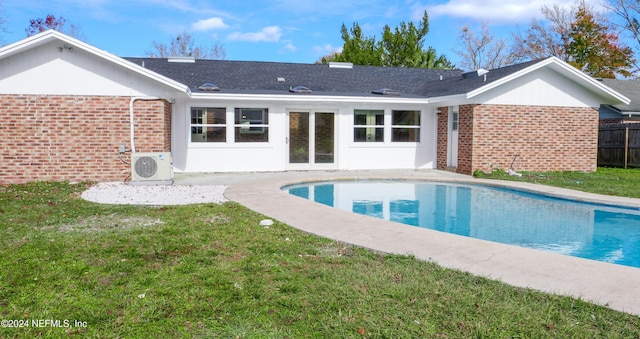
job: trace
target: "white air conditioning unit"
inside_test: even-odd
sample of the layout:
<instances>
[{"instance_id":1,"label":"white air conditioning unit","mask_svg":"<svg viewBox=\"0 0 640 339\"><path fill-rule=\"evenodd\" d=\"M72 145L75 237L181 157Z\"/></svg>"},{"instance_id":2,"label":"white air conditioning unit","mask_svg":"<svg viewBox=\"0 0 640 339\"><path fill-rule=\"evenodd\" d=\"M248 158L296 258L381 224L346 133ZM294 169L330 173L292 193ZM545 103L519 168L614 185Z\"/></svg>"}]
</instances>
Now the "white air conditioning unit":
<instances>
[{"instance_id":1,"label":"white air conditioning unit","mask_svg":"<svg viewBox=\"0 0 640 339\"><path fill-rule=\"evenodd\" d=\"M173 180L173 168L172 164L171 153L167 152L153 153L133 153L131 158L132 174L132 183L157 184L171 184Z\"/></svg>"}]
</instances>

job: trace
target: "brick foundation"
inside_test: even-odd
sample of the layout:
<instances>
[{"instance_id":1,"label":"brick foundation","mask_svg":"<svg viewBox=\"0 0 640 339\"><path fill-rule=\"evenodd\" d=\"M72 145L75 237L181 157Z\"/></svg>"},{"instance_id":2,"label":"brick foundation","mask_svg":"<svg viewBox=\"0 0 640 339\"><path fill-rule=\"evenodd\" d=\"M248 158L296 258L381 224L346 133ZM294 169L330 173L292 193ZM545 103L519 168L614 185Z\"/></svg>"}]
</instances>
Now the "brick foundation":
<instances>
[{"instance_id":1,"label":"brick foundation","mask_svg":"<svg viewBox=\"0 0 640 339\"><path fill-rule=\"evenodd\" d=\"M597 163L598 113L594 108L494 105L462 105L459 110L458 173L471 174L476 170L489 171L496 169L508 169L514 160L513 169L517 171L596 171ZM446 144L442 148L439 140L446 140L446 123L441 122L447 116L440 113L438 120L438 168L443 169L442 163L446 164ZM444 134L440 133L441 124L444 124Z\"/></svg>"},{"instance_id":2,"label":"brick foundation","mask_svg":"<svg viewBox=\"0 0 640 339\"><path fill-rule=\"evenodd\" d=\"M118 156L119 145L124 144L129 150L130 144L129 97L105 97L22 95L0 95L0 184L24 183L34 181L115 181L128 179L130 175L130 166L122 162ZM171 119L171 104L163 100L136 101L134 105L136 151L141 152L151 152L170 151ZM129 163L131 153L124 153L123 159Z\"/></svg>"}]
</instances>

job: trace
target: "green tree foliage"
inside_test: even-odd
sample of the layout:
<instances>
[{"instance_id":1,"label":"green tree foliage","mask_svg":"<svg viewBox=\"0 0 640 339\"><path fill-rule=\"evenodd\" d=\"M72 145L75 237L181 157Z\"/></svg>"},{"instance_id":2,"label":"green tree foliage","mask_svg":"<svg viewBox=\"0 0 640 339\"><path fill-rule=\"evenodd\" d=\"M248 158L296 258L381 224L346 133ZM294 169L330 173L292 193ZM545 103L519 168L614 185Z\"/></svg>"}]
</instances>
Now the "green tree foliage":
<instances>
[{"instance_id":1,"label":"green tree foliage","mask_svg":"<svg viewBox=\"0 0 640 339\"><path fill-rule=\"evenodd\" d=\"M341 30L342 38L344 42L342 52L335 55L334 61L341 62L350 62L359 65L382 66L382 50L380 46L376 41L375 37L370 37L364 36L361 28L358 23L354 23L350 31L343 23Z\"/></svg>"},{"instance_id":2,"label":"green tree foliage","mask_svg":"<svg viewBox=\"0 0 640 339\"><path fill-rule=\"evenodd\" d=\"M427 50L424 50L417 53L413 59L407 60L406 67L415 68L423 68L446 69L452 69L456 66L448 59L443 55L437 55L435 48L430 46Z\"/></svg>"},{"instance_id":3,"label":"green tree foliage","mask_svg":"<svg viewBox=\"0 0 640 339\"><path fill-rule=\"evenodd\" d=\"M421 23L417 26L412 22L406 23L403 21L393 30L386 24L383 30L381 45L384 53L384 63L386 66L401 67L409 67L413 61L423 53L423 48L425 37L429 31L428 15L425 10Z\"/></svg>"},{"instance_id":4,"label":"green tree foliage","mask_svg":"<svg viewBox=\"0 0 640 339\"><path fill-rule=\"evenodd\" d=\"M602 16L596 16L584 0L577 0L571 9L555 5L551 7L545 5L542 9L542 13L546 20L542 21L533 20L525 35L520 33L514 35L511 58L516 61L523 61L555 56L594 77L613 78L619 75L627 77L631 75L633 70L637 68L633 55L633 50L620 41L618 33L615 28L608 24Z\"/></svg>"},{"instance_id":5,"label":"green tree foliage","mask_svg":"<svg viewBox=\"0 0 640 339\"><path fill-rule=\"evenodd\" d=\"M511 48L510 59L516 62L546 58L550 56L554 56L566 61L568 57L566 53L566 44L572 21L575 16L575 9L570 9L555 4L551 6L545 5L541 9L544 20L540 20L532 19L530 25L524 34L518 29L513 35L513 43Z\"/></svg>"},{"instance_id":6,"label":"green tree foliage","mask_svg":"<svg viewBox=\"0 0 640 339\"><path fill-rule=\"evenodd\" d=\"M593 15L586 9L583 4L577 10L574 22L572 22L566 45L566 51L569 57L569 63L575 67L592 76L606 78L615 78L617 74L627 77L632 74L629 70L633 63L632 50L628 47L621 44L617 35L613 33L605 24L596 20Z\"/></svg>"},{"instance_id":7,"label":"green tree foliage","mask_svg":"<svg viewBox=\"0 0 640 339\"><path fill-rule=\"evenodd\" d=\"M349 62L359 65L387 66L392 67L435 68L449 69L455 66L443 55L438 56L434 48L430 47L425 50L424 46L425 38L429 30L428 15L425 11L420 24L402 22L393 29L387 25L383 29L381 41L376 41L375 36L370 37L364 35L358 23L354 23L350 30L343 24L341 29L342 37L344 42L342 52L335 55L333 61Z\"/></svg>"}]
</instances>

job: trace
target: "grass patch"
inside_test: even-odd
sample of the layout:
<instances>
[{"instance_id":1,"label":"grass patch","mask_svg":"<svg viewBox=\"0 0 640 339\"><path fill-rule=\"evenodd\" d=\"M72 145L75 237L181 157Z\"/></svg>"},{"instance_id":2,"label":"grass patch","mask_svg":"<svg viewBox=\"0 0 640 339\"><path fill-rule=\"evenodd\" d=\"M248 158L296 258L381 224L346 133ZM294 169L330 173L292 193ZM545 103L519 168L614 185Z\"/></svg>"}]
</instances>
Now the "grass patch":
<instances>
[{"instance_id":1,"label":"grass patch","mask_svg":"<svg viewBox=\"0 0 640 339\"><path fill-rule=\"evenodd\" d=\"M503 171L498 170L488 174L480 172L474 173L476 177L514 181L518 181L529 182L601 194L636 198L640 198L640 169L632 169L610 168L600 167L594 172L519 172L523 177L512 176Z\"/></svg>"},{"instance_id":2,"label":"grass patch","mask_svg":"<svg viewBox=\"0 0 640 339\"><path fill-rule=\"evenodd\" d=\"M303 233L277 221L267 228L258 224L265 217L234 203L163 207L101 205L81 200L78 194L88 187L84 184L37 183L0 187L0 319L28 320L31 326L20 328L0 327L0 338L29 337L114 337L337 338L381 337L396 338L420 337L447 338L489 337L511 338L566 337L638 337L640 333L640 318L578 300L510 286L405 256L381 254ZM70 327L33 326L33 320L69 320ZM87 326L74 326L76 321Z\"/></svg>"}]
</instances>

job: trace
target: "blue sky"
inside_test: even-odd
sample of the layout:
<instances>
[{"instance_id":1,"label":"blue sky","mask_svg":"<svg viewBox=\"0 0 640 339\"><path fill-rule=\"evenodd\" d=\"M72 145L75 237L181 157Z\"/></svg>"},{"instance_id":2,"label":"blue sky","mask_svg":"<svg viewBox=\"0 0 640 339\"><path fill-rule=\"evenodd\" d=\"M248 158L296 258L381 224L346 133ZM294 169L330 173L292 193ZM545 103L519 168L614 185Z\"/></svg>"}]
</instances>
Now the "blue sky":
<instances>
[{"instance_id":1,"label":"blue sky","mask_svg":"<svg viewBox=\"0 0 640 339\"><path fill-rule=\"evenodd\" d=\"M465 24L477 29L486 21L496 37L510 38L517 24L524 29L533 17L539 17L542 5L568 3L561 0L416 0L407 1L381 0L331 0L315 1L293 0L246 1L156 0L123 1L101 0L14 0L1 2L1 16L6 19L6 33L1 35L4 45L25 38L30 19L45 18L47 14L65 17L68 25L73 24L79 27L83 38L86 42L117 55L130 57L145 56L153 41L168 43L171 37L184 30L191 33L197 45L212 46L216 41L224 46L229 60L243 60L312 63L342 46L340 27L344 23L349 27L357 21L366 34L379 37L385 24L395 27L402 21L419 21L425 9L429 13L430 30L424 47L432 46L455 63L458 58L455 52L457 34Z\"/></svg>"}]
</instances>

